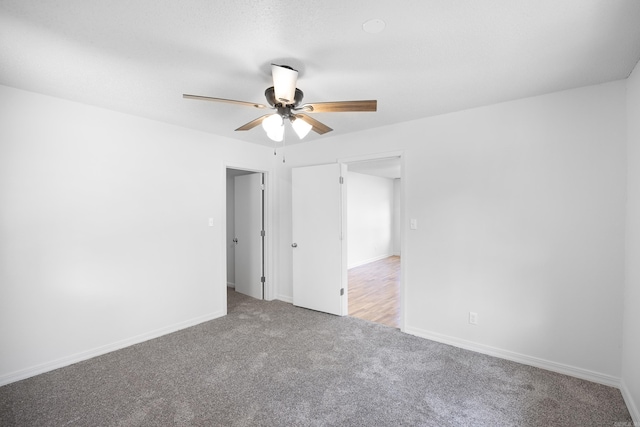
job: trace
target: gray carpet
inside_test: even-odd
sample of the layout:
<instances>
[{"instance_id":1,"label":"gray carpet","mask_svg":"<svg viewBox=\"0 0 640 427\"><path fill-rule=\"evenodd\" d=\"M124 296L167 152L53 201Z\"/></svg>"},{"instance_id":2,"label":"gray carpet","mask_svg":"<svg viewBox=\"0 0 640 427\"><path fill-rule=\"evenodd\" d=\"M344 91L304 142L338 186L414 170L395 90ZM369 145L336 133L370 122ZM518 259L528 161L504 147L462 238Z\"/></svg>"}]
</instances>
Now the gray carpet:
<instances>
[{"instance_id":1,"label":"gray carpet","mask_svg":"<svg viewBox=\"0 0 640 427\"><path fill-rule=\"evenodd\" d=\"M190 425L197 426L605 426L632 421L620 393L616 389L410 336L388 327L353 318L342 318L294 307L288 303L259 301L230 292L228 316L0 388L0 426L146 426Z\"/></svg>"}]
</instances>

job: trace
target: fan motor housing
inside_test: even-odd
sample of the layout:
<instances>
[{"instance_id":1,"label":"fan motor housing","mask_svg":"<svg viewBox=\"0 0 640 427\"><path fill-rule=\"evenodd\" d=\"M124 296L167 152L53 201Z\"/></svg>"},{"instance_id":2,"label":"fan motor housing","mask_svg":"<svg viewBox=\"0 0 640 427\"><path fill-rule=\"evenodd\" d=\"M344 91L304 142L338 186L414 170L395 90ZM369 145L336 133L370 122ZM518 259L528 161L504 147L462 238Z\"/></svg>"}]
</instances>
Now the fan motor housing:
<instances>
[{"instance_id":1,"label":"fan motor housing","mask_svg":"<svg viewBox=\"0 0 640 427\"><path fill-rule=\"evenodd\" d=\"M301 102L303 98L304 94L301 90L297 88L295 89L294 102L293 104L288 104L284 105L278 101L275 97L275 91L273 86L265 89L265 95L266 99L270 106L277 108L282 107L294 108L298 106Z\"/></svg>"}]
</instances>

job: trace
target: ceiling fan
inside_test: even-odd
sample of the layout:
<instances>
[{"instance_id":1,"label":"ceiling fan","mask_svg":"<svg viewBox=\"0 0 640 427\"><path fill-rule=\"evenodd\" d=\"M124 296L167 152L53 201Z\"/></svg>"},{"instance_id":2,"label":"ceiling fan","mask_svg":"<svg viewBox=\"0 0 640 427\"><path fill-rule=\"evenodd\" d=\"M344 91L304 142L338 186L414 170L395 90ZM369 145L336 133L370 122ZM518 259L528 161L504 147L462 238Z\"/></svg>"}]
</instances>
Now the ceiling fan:
<instances>
[{"instance_id":1,"label":"ceiling fan","mask_svg":"<svg viewBox=\"0 0 640 427\"><path fill-rule=\"evenodd\" d=\"M377 108L377 100L342 101L301 104L304 95L302 91L296 87L298 71L289 66L272 64L273 86L266 89L265 94L268 105L256 103L195 95L183 94L183 98L228 103L262 109L268 109L275 110L275 113L266 114L239 127L235 131L247 131L261 124L267 133L268 137L275 141L282 141L284 137L284 124L286 120L290 121L295 132L301 140L312 130L319 134L324 134L333 130L330 127L311 117L306 113L345 112L375 112Z\"/></svg>"}]
</instances>

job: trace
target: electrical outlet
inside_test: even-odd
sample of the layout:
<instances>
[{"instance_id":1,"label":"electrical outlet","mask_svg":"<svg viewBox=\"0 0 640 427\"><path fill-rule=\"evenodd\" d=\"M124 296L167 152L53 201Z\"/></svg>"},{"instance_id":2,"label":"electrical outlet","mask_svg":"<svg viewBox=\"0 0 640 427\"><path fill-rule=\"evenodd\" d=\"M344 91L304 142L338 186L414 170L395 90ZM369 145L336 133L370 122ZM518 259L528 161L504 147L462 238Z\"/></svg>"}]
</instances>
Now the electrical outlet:
<instances>
[{"instance_id":1,"label":"electrical outlet","mask_svg":"<svg viewBox=\"0 0 640 427\"><path fill-rule=\"evenodd\" d=\"M478 314L475 312L469 312L469 323L475 325L479 324L478 323Z\"/></svg>"}]
</instances>

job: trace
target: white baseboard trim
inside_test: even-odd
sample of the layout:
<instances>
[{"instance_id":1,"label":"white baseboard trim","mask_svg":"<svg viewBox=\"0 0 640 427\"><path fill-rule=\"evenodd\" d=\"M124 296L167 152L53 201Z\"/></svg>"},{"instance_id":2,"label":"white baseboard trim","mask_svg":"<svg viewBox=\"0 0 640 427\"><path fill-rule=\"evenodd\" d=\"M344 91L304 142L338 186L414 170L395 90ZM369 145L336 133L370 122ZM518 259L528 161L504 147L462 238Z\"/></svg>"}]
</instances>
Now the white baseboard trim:
<instances>
[{"instance_id":1,"label":"white baseboard trim","mask_svg":"<svg viewBox=\"0 0 640 427\"><path fill-rule=\"evenodd\" d=\"M629 391L623 378L620 383L620 390L626 405L635 424L640 425L640 412L638 407L632 397L630 391Z\"/></svg>"},{"instance_id":2,"label":"white baseboard trim","mask_svg":"<svg viewBox=\"0 0 640 427\"><path fill-rule=\"evenodd\" d=\"M0 376L0 386L2 386L76 363L117 350L146 341L218 318L225 315L224 311L220 311L202 316L132 337L92 349L67 356L48 362L47 362L6 374Z\"/></svg>"},{"instance_id":3,"label":"white baseboard trim","mask_svg":"<svg viewBox=\"0 0 640 427\"><path fill-rule=\"evenodd\" d=\"M235 289L235 283L229 282L227 282L227 287L229 287Z\"/></svg>"},{"instance_id":4,"label":"white baseboard trim","mask_svg":"<svg viewBox=\"0 0 640 427\"><path fill-rule=\"evenodd\" d=\"M559 373L593 382L617 388L620 388L620 378L597 372L547 360L473 342L417 328L409 327L405 327L404 332L423 338L442 343L488 355Z\"/></svg>"},{"instance_id":5,"label":"white baseboard trim","mask_svg":"<svg viewBox=\"0 0 640 427\"><path fill-rule=\"evenodd\" d=\"M293 298L289 296L280 294L282 295L278 295L276 299L277 299L284 302L293 304Z\"/></svg>"},{"instance_id":6,"label":"white baseboard trim","mask_svg":"<svg viewBox=\"0 0 640 427\"><path fill-rule=\"evenodd\" d=\"M378 261L394 255L391 254L384 254L386 255L382 255L365 260L352 264L348 264L348 269L354 268L363 265L373 262Z\"/></svg>"}]
</instances>

